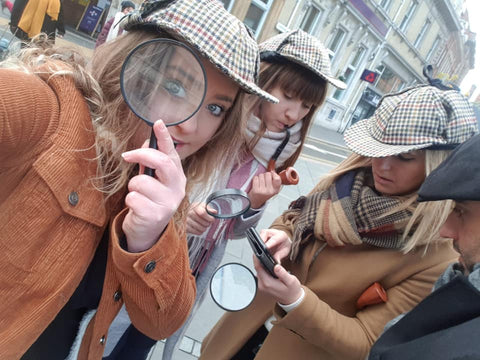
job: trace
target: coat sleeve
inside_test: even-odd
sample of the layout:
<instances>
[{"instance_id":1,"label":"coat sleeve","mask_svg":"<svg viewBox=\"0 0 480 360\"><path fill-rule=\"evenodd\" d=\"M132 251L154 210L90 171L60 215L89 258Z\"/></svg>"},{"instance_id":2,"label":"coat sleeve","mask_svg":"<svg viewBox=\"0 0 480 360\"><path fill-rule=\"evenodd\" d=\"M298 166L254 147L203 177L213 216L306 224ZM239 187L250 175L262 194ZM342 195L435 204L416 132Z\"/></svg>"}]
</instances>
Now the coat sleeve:
<instances>
[{"instance_id":1,"label":"coat sleeve","mask_svg":"<svg viewBox=\"0 0 480 360\"><path fill-rule=\"evenodd\" d=\"M122 226L123 220L129 209L124 209L113 221L111 234L113 263L121 286L126 308L135 327L153 339L163 339L174 333L183 323L189 314L195 298L195 281L189 266L187 244L184 232L179 232L171 220L158 242L150 249L141 253L129 253L122 248L121 243L123 235Z\"/></svg>"},{"instance_id":2,"label":"coat sleeve","mask_svg":"<svg viewBox=\"0 0 480 360\"><path fill-rule=\"evenodd\" d=\"M248 210L245 214L243 214L236 219L234 225L233 229L232 238L237 239L245 237L246 230L251 227L256 227L264 213L266 206L266 204L259 209L252 210L252 209Z\"/></svg>"},{"instance_id":3,"label":"coat sleeve","mask_svg":"<svg viewBox=\"0 0 480 360\"><path fill-rule=\"evenodd\" d=\"M278 320L274 322L274 326L282 326L313 345L323 349L335 356L342 359L365 359L372 345L380 335L387 321L411 309L430 293L432 284L438 276L448 265L449 261L445 261L415 274L387 290L388 302L367 307L359 311L352 317L343 315L333 309L308 288L304 286L306 295L301 304L291 312L287 313L277 305L274 310L275 315Z\"/></svg>"},{"instance_id":4,"label":"coat sleeve","mask_svg":"<svg viewBox=\"0 0 480 360\"><path fill-rule=\"evenodd\" d=\"M58 100L50 87L37 76L16 70L10 69L0 69L0 163L2 167L17 166L16 161L25 161L27 155L33 157L48 147L48 138L55 130L58 125L59 113Z\"/></svg>"}]
</instances>

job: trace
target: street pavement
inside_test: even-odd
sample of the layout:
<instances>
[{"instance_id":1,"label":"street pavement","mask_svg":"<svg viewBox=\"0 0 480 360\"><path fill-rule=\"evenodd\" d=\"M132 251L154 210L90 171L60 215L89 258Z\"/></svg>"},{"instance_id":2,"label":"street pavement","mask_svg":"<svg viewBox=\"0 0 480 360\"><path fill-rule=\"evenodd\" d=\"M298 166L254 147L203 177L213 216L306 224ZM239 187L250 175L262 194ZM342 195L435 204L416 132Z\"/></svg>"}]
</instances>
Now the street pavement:
<instances>
[{"instance_id":1,"label":"street pavement","mask_svg":"<svg viewBox=\"0 0 480 360\"><path fill-rule=\"evenodd\" d=\"M288 206L290 202L307 193L311 190L321 177L349 155L349 151L345 147L342 134L336 132L317 125L313 124L301 155L294 167L300 175L299 183L295 186L284 186L281 192L271 200L257 229L268 228L275 218L279 216ZM190 360L197 359L200 353L201 342L209 331L222 315L224 311L215 304L209 295L194 315L193 320L181 342L180 349L176 351L173 357L174 360ZM230 262L237 262L242 263L253 270L252 252L246 238L229 241L222 264ZM79 52L88 57L92 56L94 45L94 41L81 34L72 31L68 28L64 39L57 39L57 45L67 45L75 47ZM158 342L149 355L149 360L161 360L164 342ZM8 15L0 13L0 38L8 23ZM11 33L7 30L4 36L10 39Z\"/></svg>"}]
</instances>

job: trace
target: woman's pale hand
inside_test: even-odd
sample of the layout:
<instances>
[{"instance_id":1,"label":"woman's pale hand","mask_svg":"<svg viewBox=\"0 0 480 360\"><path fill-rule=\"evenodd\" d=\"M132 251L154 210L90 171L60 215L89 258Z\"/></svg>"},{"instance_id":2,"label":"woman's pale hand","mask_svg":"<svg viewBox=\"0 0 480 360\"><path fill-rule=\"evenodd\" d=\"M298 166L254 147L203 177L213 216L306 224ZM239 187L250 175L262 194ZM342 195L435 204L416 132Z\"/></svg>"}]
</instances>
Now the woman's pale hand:
<instances>
[{"instance_id":1,"label":"woman's pale hand","mask_svg":"<svg viewBox=\"0 0 480 360\"><path fill-rule=\"evenodd\" d=\"M289 237L284 231L275 229L264 229L259 233L262 239L265 243L269 251L277 262L281 264L281 260L288 256L290 252L292 243Z\"/></svg>"},{"instance_id":2,"label":"woman's pale hand","mask_svg":"<svg viewBox=\"0 0 480 360\"><path fill-rule=\"evenodd\" d=\"M257 175L253 178L252 184L252 188L248 194L251 204L251 209L258 209L264 205L269 199L280 192L281 186L281 179L279 175L273 171L268 172Z\"/></svg>"},{"instance_id":3,"label":"woman's pale hand","mask_svg":"<svg viewBox=\"0 0 480 360\"><path fill-rule=\"evenodd\" d=\"M193 203L190 207L187 216L187 220L186 225L187 233L196 235L200 235L204 233L207 228L214 222L215 218L207 213L205 203ZM209 208L209 212L214 212L214 209Z\"/></svg>"},{"instance_id":4,"label":"woman's pale hand","mask_svg":"<svg viewBox=\"0 0 480 360\"><path fill-rule=\"evenodd\" d=\"M129 210L124 220L122 227L127 239L128 252L139 252L147 250L156 243L179 206L185 195L186 178L183 171L181 161L176 151L172 140L165 125L162 121L157 121L153 127L159 150L148 148L148 142L145 147L127 152L122 155L125 161L132 163L140 163L139 175L134 176L128 183L129 192L125 199L125 203ZM145 166L155 170L155 178L143 174Z\"/></svg>"},{"instance_id":5,"label":"woman's pale hand","mask_svg":"<svg viewBox=\"0 0 480 360\"><path fill-rule=\"evenodd\" d=\"M283 305L289 305L299 299L302 294L301 285L297 277L289 273L280 265L276 265L274 268L275 275L279 278L276 279L267 273L267 272L254 254L254 266L257 272L258 284L258 289L269 294L279 303Z\"/></svg>"}]
</instances>

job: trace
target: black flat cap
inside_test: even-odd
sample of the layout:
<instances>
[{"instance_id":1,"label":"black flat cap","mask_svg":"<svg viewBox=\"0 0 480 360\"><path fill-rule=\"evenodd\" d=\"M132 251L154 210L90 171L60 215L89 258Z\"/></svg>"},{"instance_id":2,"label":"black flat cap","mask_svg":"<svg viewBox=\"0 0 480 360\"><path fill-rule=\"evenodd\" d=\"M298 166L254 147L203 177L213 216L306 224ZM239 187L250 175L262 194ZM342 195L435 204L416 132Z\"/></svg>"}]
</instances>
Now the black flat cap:
<instances>
[{"instance_id":1,"label":"black flat cap","mask_svg":"<svg viewBox=\"0 0 480 360\"><path fill-rule=\"evenodd\" d=\"M446 160L428 176L420 188L418 201L430 201L450 199L458 201L480 201L480 135L475 135L464 143L458 146Z\"/></svg>"}]
</instances>

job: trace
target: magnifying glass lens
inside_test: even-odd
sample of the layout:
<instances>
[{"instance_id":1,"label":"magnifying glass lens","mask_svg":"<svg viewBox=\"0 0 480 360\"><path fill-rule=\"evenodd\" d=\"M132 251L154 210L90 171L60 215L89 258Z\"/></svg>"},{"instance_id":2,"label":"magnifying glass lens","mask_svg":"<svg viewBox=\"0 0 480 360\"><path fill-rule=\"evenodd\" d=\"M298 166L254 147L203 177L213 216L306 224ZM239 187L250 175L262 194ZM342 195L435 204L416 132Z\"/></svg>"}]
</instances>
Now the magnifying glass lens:
<instances>
[{"instance_id":1,"label":"magnifying glass lens","mask_svg":"<svg viewBox=\"0 0 480 360\"><path fill-rule=\"evenodd\" d=\"M212 216L222 219L234 218L246 212L250 207L250 201L247 194L243 191L238 189L224 189L211 194L207 200L207 212Z\"/></svg>"},{"instance_id":2,"label":"magnifying glass lens","mask_svg":"<svg viewBox=\"0 0 480 360\"><path fill-rule=\"evenodd\" d=\"M122 92L127 103L135 114L151 125L160 118L167 125L176 125L188 119L197 111L203 100L205 89L205 75L201 64L195 54L180 43L163 39L155 41L150 41L140 45L129 55L124 64L122 71Z\"/></svg>"}]
</instances>

